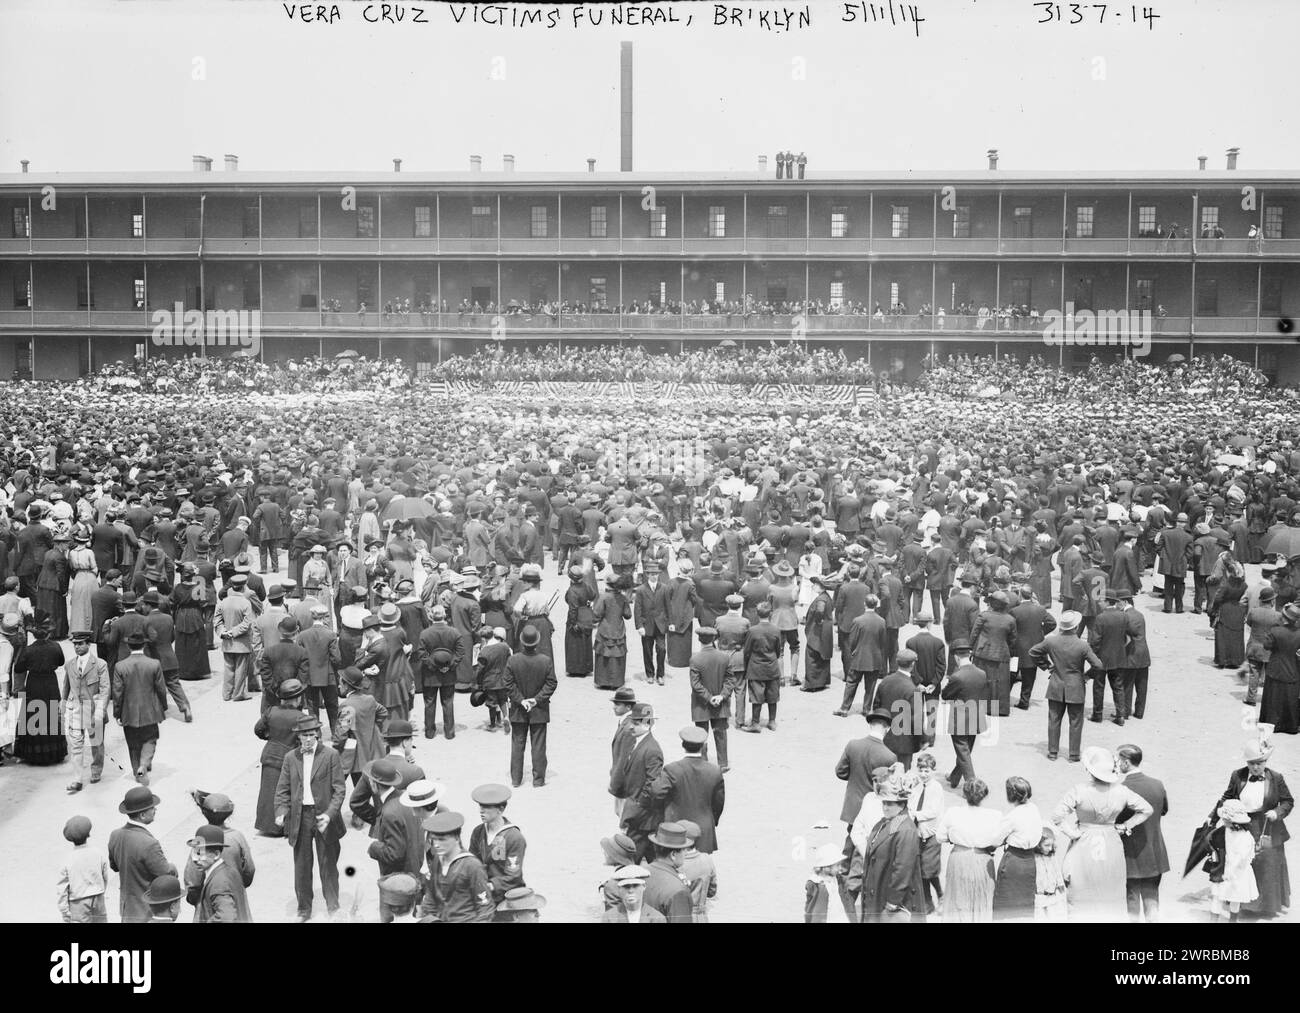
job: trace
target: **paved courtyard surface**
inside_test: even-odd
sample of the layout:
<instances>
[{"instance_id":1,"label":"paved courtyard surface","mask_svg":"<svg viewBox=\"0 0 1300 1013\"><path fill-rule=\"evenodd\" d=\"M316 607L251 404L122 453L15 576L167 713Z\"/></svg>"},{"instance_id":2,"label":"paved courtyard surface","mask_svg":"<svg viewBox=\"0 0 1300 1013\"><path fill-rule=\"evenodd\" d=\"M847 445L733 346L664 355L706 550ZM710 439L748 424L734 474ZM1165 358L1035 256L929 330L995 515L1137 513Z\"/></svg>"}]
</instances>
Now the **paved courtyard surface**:
<instances>
[{"instance_id":1,"label":"paved courtyard surface","mask_svg":"<svg viewBox=\"0 0 1300 1013\"><path fill-rule=\"evenodd\" d=\"M843 787L833 770L845 742L866 731L857 709L847 719L832 716L842 688L837 663L832 688L817 694L783 690L778 731L752 735L732 731L726 809L719 828L719 891L710 919L737 922L800 921L811 852L821 843L844 840L839 818ZM1136 601L1147 617L1152 664L1147 717L1123 727L1085 722L1083 746L1136 743L1146 751L1145 771L1166 783L1171 801L1163 829L1175 872L1165 877L1161 900L1166 921L1208 921L1208 878L1198 870L1184 880L1178 877L1194 830L1225 786L1247 736L1250 714L1243 706L1244 689L1232 672L1212 667L1213 637L1204 616L1162 614L1159 600L1145 594ZM552 705L547 786L517 788L508 813L527 836L526 881L549 899L545 921L592 921L601 913L597 890L606 877L598 841L617 830L607 785L613 720L609 693L562 675ZM186 726L172 710L163 726L151 787L163 799L154 828L170 861L183 865L187 840L203 821L187 792L193 788L227 793L237 806L231 823L249 836L258 869L248 897L256 921L290 921L295 914L291 850L284 841L252 834L262 743L252 735L259 704L222 702L219 677L184 684L193 702L195 722ZM92 843L104 849L110 830L124 822L116 807L131 784L121 728L109 728L105 779L74 796L64 794L70 767L34 768L10 764L0 769L0 921L57 921L55 875L68 849L60 830L69 815L84 814L94 822ZM1046 761L1045 680L1040 674L1032 707L1000 722L996 743L981 741L974 752L976 771L993 789L986 804L1007 809L1001 783L1013 773L1027 777L1045 817L1071 785L1085 777L1080 764ZM449 790L445 800L472 825L478 816L469 792L481 782L509 782L509 738L486 730L486 711L456 697L458 735L454 741L417 739L416 760ZM675 733L690 720L687 671L670 669L665 687L644 683L637 636L629 623L628 680L659 715L655 732L669 761L682 753ZM365 855L368 836L349 827L340 858L343 912L360 921L377 921L376 867ZM1288 777L1300 769L1300 738L1279 735L1271 765ZM954 753L943 735L936 748L942 771L950 769ZM549 592L561 586L551 564L543 586ZM314 921L327 919L318 889ZM116 921L116 883L110 887L109 910ZM1260 576L1255 566L1247 568L1252 586ZM963 804L955 791L948 803Z\"/></svg>"}]
</instances>

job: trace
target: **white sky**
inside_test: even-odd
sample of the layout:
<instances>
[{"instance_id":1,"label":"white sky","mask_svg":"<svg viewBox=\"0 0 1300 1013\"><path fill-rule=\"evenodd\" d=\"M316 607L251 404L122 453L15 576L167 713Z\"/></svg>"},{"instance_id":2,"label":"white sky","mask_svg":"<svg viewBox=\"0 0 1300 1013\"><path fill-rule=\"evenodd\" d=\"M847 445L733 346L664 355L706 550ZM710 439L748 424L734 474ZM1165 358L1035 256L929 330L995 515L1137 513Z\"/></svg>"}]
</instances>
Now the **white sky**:
<instances>
[{"instance_id":1,"label":"white sky","mask_svg":"<svg viewBox=\"0 0 1300 1013\"><path fill-rule=\"evenodd\" d=\"M1101 5L1084 4L1085 24L1035 24L1043 9L1025 0L918 0L922 30L840 23L843 3L813 0L813 28L784 34L711 26L713 3L673 3L679 17L694 12L692 27L573 28L567 8L559 29L454 25L445 5L425 3L427 24L365 25L362 2L341 2L343 21L331 26L290 22L281 3L262 0L0 0L0 171L17 171L19 158L31 159L34 171L188 170L192 154L239 154L244 170L388 170L399 156L406 171L465 170L470 152L484 155L484 169L500 169L502 153L514 153L519 171L585 171L588 156L604 171L618 169L618 42L635 42L635 169L717 171L754 169L757 155L787 148L807 151L811 168L899 171L984 168L986 148L999 147L1004 170L1192 170L1200 153L1222 169L1226 147L1242 147L1241 170L1300 167L1300 130L1295 129L1293 49L1300 34L1300 5L1291 0L1155 0L1146 4L1162 16L1152 30L1128 22L1130 4L1110 4L1105 26L1093 25ZM206 79L193 80L195 58L205 61Z\"/></svg>"}]
</instances>

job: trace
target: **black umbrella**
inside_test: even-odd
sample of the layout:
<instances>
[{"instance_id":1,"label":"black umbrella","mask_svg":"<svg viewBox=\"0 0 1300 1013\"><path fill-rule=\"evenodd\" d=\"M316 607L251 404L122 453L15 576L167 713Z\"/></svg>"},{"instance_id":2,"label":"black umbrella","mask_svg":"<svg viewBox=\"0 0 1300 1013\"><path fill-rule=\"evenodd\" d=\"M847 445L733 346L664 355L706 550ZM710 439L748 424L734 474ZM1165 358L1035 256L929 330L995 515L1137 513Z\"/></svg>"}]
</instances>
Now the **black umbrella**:
<instances>
[{"instance_id":1,"label":"black umbrella","mask_svg":"<svg viewBox=\"0 0 1300 1013\"><path fill-rule=\"evenodd\" d=\"M1267 555L1274 554L1290 557L1300 554L1300 527L1288 527L1275 531L1262 548L1262 552Z\"/></svg>"},{"instance_id":2,"label":"black umbrella","mask_svg":"<svg viewBox=\"0 0 1300 1013\"><path fill-rule=\"evenodd\" d=\"M1183 873L1184 878L1188 875L1206 859L1211 855L1213 850L1210 842L1214 827L1211 823L1201 825L1194 833Z\"/></svg>"}]
</instances>

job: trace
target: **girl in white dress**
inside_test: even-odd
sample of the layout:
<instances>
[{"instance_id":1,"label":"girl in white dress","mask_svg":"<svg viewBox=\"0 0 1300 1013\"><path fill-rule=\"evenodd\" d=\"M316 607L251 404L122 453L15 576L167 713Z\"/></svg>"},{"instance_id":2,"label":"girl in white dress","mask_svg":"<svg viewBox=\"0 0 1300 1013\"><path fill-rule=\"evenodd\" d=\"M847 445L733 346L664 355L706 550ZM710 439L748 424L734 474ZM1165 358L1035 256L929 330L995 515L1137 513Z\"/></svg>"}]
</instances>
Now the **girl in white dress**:
<instances>
[{"instance_id":1,"label":"girl in white dress","mask_svg":"<svg viewBox=\"0 0 1300 1013\"><path fill-rule=\"evenodd\" d=\"M1211 873L1211 913L1214 921L1220 921L1226 916L1229 921L1236 921L1242 903L1250 903L1259 896L1253 864L1255 856L1255 839L1250 830L1250 815L1245 804L1239 799L1226 799L1217 811L1219 821L1212 838L1215 848L1218 867Z\"/></svg>"}]
</instances>

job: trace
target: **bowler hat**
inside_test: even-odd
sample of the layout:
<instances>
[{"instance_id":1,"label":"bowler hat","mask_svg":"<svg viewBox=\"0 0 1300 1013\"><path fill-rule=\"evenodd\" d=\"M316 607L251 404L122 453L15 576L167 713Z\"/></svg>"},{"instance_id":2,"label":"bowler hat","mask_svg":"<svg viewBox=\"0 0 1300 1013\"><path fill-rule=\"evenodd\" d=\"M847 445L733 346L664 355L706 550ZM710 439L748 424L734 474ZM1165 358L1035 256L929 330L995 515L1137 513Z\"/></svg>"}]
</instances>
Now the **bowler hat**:
<instances>
[{"instance_id":1,"label":"bowler hat","mask_svg":"<svg viewBox=\"0 0 1300 1013\"><path fill-rule=\"evenodd\" d=\"M394 787L401 783L402 777L392 761L380 758L373 761L366 771L367 777L374 783L387 787Z\"/></svg>"},{"instance_id":2,"label":"bowler hat","mask_svg":"<svg viewBox=\"0 0 1300 1013\"><path fill-rule=\"evenodd\" d=\"M340 673L341 680L348 686L359 687L366 677L362 671L354 666L349 666Z\"/></svg>"},{"instance_id":3,"label":"bowler hat","mask_svg":"<svg viewBox=\"0 0 1300 1013\"><path fill-rule=\"evenodd\" d=\"M540 643L541 635L534 625L526 625L520 633L520 643L525 647L535 647Z\"/></svg>"},{"instance_id":4,"label":"bowler hat","mask_svg":"<svg viewBox=\"0 0 1300 1013\"><path fill-rule=\"evenodd\" d=\"M193 848L200 847L210 850L220 850L227 847L224 828L209 824L205 824L197 829L193 838L187 841L187 846Z\"/></svg>"},{"instance_id":5,"label":"bowler hat","mask_svg":"<svg viewBox=\"0 0 1300 1013\"><path fill-rule=\"evenodd\" d=\"M126 815L133 815L158 806L161 800L151 792L149 788L144 786L135 786L127 791L122 802L119 806L119 812Z\"/></svg>"},{"instance_id":6,"label":"bowler hat","mask_svg":"<svg viewBox=\"0 0 1300 1013\"><path fill-rule=\"evenodd\" d=\"M169 874L164 874L153 879L143 895L145 902L150 905L161 905L173 903L183 898L186 893L177 876Z\"/></svg>"},{"instance_id":7,"label":"bowler hat","mask_svg":"<svg viewBox=\"0 0 1300 1013\"><path fill-rule=\"evenodd\" d=\"M954 652L961 651L970 651L971 647L969 640L962 638L956 638L948 644L949 650Z\"/></svg>"},{"instance_id":8,"label":"bowler hat","mask_svg":"<svg viewBox=\"0 0 1300 1013\"><path fill-rule=\"evenodd\" d=\"M128 646L133 648L142 647L147 643L147 635L142 631L135 630L128 633L125 639Z\"/></svg>"},{"instance_id":9,"label":"bowler hat","mask_svg":"<svg viewBox=\"0 0 1300 1013\"><path fill-rule=\"evenodd\" d=\"M865 719L869 722L883 721L887 724L892 723L893 717L890 711L884 708L876 707L864 715Z\"/></svg>"},{"instance_id":10,"label":"bowler hat","mask_svg":"<svg viewBox=\"0 0 1300 1013\"><path fill-rule=\"evenodd\" d=\"M382 735L385 740L401 740L413 736L413 728L409 721L402 719L393 719L389 720L383 731Z\"/></svg>"}]
</instances>

